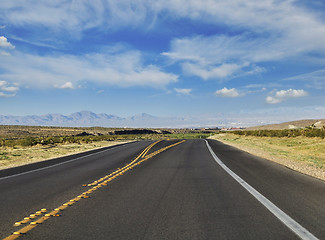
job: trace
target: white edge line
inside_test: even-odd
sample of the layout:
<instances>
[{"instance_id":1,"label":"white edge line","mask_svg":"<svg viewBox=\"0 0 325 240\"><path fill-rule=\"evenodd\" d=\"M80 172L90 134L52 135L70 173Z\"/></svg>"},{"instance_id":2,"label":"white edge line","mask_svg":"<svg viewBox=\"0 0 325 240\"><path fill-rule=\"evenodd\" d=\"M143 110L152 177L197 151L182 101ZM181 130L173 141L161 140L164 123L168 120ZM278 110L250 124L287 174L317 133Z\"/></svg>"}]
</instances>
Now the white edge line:
<instances>
[{"instance_id":1,"label":"white edge line","mask_svg":"<svg viewBox=\"0 0 325 240\"><path fill-rule=\"evenodd\" d=\"M61 165L75 161L83 158L91 156L108 151L109 151L118 147L122 147L126 145L126 144L121 145L121 144L113 146L111 148L101 151L94 153L93 153L83 156L73 159L59 163L45 167L32 170L16 174L0 178L0 181L3 180L10 178L19 176L35 172L47 169ZM45 161L48 161L52 159L49 159ZM62 157L66 157L68 156L64 156Z\"/></svg>"},{"instance_id":2,"label":"white edge line","mask_svg":"<svg viewBox=\"0 0 325 240\"><path fill-rule=\"evenodd\" d=\"M285 213L279 208L270 201L246 182L231 170L218 158L210 146L207 140L205 140L208 149L216 162L230 175L243 187L252 195L283 223L292 231L303 240L316 240L319 238L317 238L306 229Z\"/></svg>"}]
</instances>

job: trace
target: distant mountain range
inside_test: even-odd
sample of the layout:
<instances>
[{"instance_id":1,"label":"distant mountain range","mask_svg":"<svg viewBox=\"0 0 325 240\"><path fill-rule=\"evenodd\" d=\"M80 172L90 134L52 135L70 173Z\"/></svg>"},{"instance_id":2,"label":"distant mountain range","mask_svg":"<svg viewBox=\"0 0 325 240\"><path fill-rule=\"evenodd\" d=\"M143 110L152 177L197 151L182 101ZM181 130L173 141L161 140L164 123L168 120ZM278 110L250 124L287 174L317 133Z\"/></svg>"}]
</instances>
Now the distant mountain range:
<instances>
[{"instance_id":1,"label":"distant mountain range","mask_svg":"<svg viewBox=\"0 0 325 240\"><path fill-rule=\"evenodd\" d=\"M306 120L295 122L284 123L278 119L264 114L256 114L256 117L235 114L231 115L220 114L210 117L212 116L176 117L159 117L144 113L128 117L120 117L115 115L102 113L98 114L88 111L80 111L67 116L60 114L33 115L25 116L8 116L0 115L0 125L15 125L38 126L49 126L72 127L120 127L143 128L178 128L223 127L240 127L259 126L250 129L273 129L294 128L298 127L309 126L320 121L324 124L325 120ZM271 125L266 125L268 124L279 123L283 124ZM283 117L283 119L290 119L290 117Z\"/></svg>"},{"instance_id":2,"label":"distant mountain range","mask_svg":"<svg viewBox=\"0 0 325 240\"><path fill-rule=\"evenodd\" d=\"M179 117L158 117L154 116L144 113L125 118L114 115L104 114L105 113L98 114L88 111L80 111L67 116L60 114L33 115L25 116L8 116L0 115L0 125L16 125L39 126L52 126L75 127L92 127L96 126L107 127L176 127L186 127L191 125L196 126L194 119L185 118Z\"/></svg>"}]
</instances>

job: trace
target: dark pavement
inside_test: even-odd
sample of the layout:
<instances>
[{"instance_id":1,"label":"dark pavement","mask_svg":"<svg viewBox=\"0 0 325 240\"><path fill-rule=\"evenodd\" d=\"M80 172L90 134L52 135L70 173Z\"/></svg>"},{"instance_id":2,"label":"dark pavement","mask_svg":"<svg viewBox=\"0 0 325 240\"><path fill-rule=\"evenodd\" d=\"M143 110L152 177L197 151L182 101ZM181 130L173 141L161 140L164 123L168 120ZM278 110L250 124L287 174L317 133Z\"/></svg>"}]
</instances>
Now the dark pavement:
<instances>
[{"instance_id":1,"label":"dark pavement","mask_svg":"<svg viewBox=\"0 0 325 240\"><path fill-rule=\"evenodd\" d=\"M300 239L281 222L216 163L203 140L187 140L186 142L176 145L148 159L117 177L79 201L60 212L58 217L51 217L25 234L18 239L171 239ZM0 180L0 233L0 238L5 238L29 223L14 228L14 223L45 207L49 212L91 188L83 185L99 179L131 162L153 142L138 142L114 148L56 166L29 173ZM218 157L234 172L319 239L325 239L325 182L315 179L225 145L213 140L208 141ZM147 155L174 143L179 141L161 141L151 148Z\"/></svg>"}]
</instances>

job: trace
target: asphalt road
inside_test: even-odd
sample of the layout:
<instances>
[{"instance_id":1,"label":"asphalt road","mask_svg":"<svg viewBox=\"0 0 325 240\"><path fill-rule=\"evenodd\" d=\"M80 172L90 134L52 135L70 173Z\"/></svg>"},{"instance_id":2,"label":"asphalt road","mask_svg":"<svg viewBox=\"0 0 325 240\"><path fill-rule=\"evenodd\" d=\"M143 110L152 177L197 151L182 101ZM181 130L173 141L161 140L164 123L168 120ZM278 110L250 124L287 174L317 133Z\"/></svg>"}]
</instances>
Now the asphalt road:
<instances>
[{"instance_id":1,"label":"asphalt road","mask_svg":"<svg viewBox=\"0 0 325 240\"><path fill-rule=\"evenodd\" d=\"M204 140L188 140L184 142L174 140L160 142L153 145L150 141L134 143L66 158L58 159L38 165L28 166L12 170L0 171L0 238L19 239L139 239L299 239L301 238L269 210L218 164L211 154ZM208 140L210 146L219 159L244 182L252 187L318 239L325 239L325 182L296 172L263 159L251 155L213 140ZM10 234L25 231L25 234L15 235ZM24 219L34 213L31 219ZM18 221L20 226L14 226Z\"/></svg>"}]
</instances>

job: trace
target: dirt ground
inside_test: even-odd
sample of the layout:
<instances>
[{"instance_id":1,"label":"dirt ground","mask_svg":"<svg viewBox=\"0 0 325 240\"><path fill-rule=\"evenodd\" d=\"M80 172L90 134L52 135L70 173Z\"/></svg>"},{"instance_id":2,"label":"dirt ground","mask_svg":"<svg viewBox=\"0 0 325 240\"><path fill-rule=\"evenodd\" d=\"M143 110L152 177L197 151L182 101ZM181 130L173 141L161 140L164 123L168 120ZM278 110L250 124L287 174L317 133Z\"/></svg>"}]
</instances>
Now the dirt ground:
<instances>
[{"instance_id":1,"label":"dirt ground","mask_svg":"<svg viewBox=\"0 0 325 240\"><path fill-rule=\"evenodd\" d=\"M310 138L304 137L286 138L264 137L241 136L230 133L222 133L209 137L245 151L257 156L276 162L297 171L320 179L325 180L325 140L320 138Z\"/></svg>"},{"instance_id":2,"label":"dirt ground","mask_svg":"<svg viewBox=\"0 0 325 240\"><path fill-rule=\"evenodd\" d=\"M99 148L121 144L131 141L101 141L85 144L66 144L54 145L26 147L16 147L12 148L4 147L0 147L0 170L3 169L14 167L46 160L54 158L73 154Z\"/></svg>"}]
</instances>

